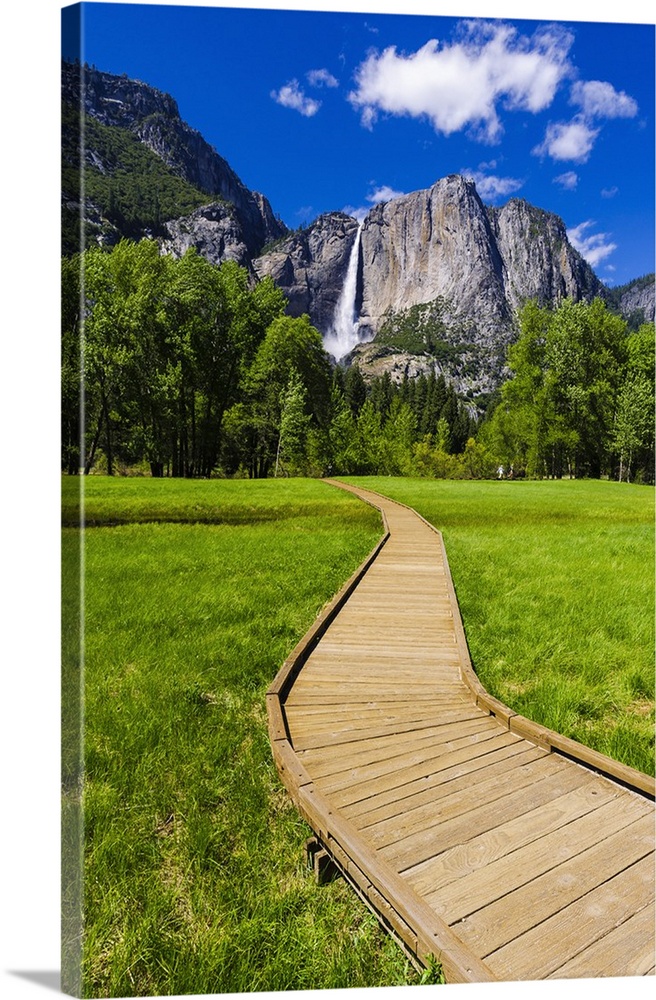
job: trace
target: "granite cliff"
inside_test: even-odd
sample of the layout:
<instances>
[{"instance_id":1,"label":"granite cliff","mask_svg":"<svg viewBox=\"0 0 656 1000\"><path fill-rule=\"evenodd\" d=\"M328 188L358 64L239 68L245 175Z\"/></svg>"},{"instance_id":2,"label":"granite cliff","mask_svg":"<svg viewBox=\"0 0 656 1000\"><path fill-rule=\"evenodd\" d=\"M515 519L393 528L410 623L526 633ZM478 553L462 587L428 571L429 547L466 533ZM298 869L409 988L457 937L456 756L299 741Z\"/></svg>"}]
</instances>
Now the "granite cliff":
<instances>
[{"instance_id":1,"label":"granite cliff","mask_svg":"<svg viewBox=\"0 0 656 1000\"><path fill-rule=\"evenodd\" d=\"M254 268L259 278L269 275L284 291L289 300L288 312L295 317L307 313L316 327L324 334L329 331L344 282L350 255L358 228L357 220L339 211L319 216L308 229L293 233L280 240L266 253L254 261Z\"/></svg>"},{"instance_id":2,"label":"granite cliff","mask_svg":"<svg viewBox=\"0 0 656 1000\"><path fill-rule=\"evenodd\" d=\"M558 217L514 198L499 210L483 205L473 182L458 174L439 179L430 189L418 191L375 206L363 219L355 305L361 341L345 360L358 360L363 370L376 374L389 370L394 378L432 369L446 373L463 390L490 391L501 377L506 347L516 334L518 310L531 298L548 305L568 296L576 301L606 295L606 289L567 239L564 224ZM301 234L293 234L253 263L259 276L270 275L290 297L290 313L307 312L322 333L328 332L357 230L356 221L334 214L322 217Z\"/></svg>"},{"instance_id":3,"label":"granite cliff","mask_svg":"<svg viewBox=\"0 0 656 1000\"><path fill-rule=\"evenodd\" d=\"M635 325L645 322L654 322L656 313L656 300L654 274L636 279L624 286L614 289L612 297L621 313Z\"/></svg>"}]
</instances>

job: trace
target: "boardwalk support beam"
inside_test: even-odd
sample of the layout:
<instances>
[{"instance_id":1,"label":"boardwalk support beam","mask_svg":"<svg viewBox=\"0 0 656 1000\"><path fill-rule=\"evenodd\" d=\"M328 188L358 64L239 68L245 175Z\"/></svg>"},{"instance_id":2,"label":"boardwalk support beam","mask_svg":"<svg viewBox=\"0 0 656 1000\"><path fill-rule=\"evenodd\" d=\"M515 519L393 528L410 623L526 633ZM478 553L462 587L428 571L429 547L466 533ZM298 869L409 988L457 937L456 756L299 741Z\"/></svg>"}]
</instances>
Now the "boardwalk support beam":
<instances>
[{"instance_id":1,"label":"boardwalk support beam","mask_svg":"<svg viewBox=\"0 0 656 1000\"><path fill-rule=\"evenodd\" d=\"M307 840L305 846L305 850L308 868L314 872L315 878L318 885L324 885L333 881L342 874L341 870L336 864L333 858L316 837L312 837Z\"/></svg>"}]
</instances>

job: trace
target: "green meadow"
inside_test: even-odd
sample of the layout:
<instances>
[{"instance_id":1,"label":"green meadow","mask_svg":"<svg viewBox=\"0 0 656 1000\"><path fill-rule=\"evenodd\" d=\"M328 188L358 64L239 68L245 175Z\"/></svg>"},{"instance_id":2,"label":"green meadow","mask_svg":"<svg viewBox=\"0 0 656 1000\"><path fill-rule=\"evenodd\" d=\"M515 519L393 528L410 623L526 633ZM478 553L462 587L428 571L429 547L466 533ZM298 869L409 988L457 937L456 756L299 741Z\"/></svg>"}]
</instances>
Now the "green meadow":
<instances>
[{"instance_id":1,"label":"green meadow","mask_svg":"<svg viewBox=\"0 0 656 1000\"><path fill-rule=\"evenodd\" d=\"M305 866L302 846L309 833L277 779L269 748L263 695L286 656L325 604L381 536L378 513L347 494L314 480L200 481L86 477L84 561L85 569L84 995L101 997L396 985L420 981L405 957L341 880L319 889ZM474 664L489 690L523 713L643 770L653 770L653 495L651 489L603 482L472 482L361 478L356 481L412 505L443 531ZM64 558L79 545L75 496L81 480L64 479Z\"/></svg>"}]
</instances>

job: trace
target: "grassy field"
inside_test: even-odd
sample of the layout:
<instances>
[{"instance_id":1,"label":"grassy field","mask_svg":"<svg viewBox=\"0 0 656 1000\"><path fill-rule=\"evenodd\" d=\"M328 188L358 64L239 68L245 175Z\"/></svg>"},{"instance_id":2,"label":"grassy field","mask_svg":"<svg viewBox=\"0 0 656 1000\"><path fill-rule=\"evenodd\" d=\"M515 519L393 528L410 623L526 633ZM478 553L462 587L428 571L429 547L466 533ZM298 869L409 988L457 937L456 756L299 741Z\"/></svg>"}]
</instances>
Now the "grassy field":
<instances>
[{"instance_id":1,"label":"grassy field","mask_svg":"<svg viewBox=\"0 0 656 1000\"><path fill-rule=\"evenodd\" d=\"M85 890L84 995L100 997L387 985L418 981L404 957L341 880L320 889L304 866L302 846L309 833L277 780L268 742L264 693L290 649L380 536L380 519L372 509L318 482L188 482L92 478L85 481L88 529L85 533L86 595L85 626ZM64 523L75 523L75 480L69 481L64 499ZM64 530L64 546L76 549L76 529Z\"/></svg>"},{"instance_id":2,"label":"grassy field","mask_svg":"<svg viewBox=\"0 0 656 1000\"><path fill-rule=\"evenodd\" d=\"M86 479L85 740L85 894L84 995L97 997L393 985L419 981L397 948L341 881L319 889L303 865L302 844L309 832L281 788L270 758L263 694L292 646L380 536L379 516L350 496L313 481L210 482L93 478ZM374 478L356 481L411 504L443 531L475 665L488 689L521 712L644 770L653 769L653 492L647 488L592 482L530 483L437 482ZM64 549L76 550L76 479L64 480Z\"/></svg>"},{"instance_id":3,"label":"grassy field","mask_svg":"<svg viewBox=\"0 0 656 1000\"><path fill-rule=\"evenodd\" d=\"M651 488L604 481L560 481L470 482L415 480L374 477L351 480L411 505L443 532L473 664L486 688L518 712L643 771L654 774L654 494Z\"/></svg>"}]
</instances>

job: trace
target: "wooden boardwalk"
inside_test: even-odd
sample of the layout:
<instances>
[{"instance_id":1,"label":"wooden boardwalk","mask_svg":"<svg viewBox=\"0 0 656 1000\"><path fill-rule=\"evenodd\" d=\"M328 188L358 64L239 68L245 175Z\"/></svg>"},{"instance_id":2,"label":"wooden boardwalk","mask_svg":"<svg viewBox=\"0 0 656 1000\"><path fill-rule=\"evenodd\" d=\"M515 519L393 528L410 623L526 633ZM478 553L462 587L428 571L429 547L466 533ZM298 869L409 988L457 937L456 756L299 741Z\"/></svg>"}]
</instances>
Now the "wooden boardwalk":
<instances>
[{"instance_id":1,"label":"wooden boardwalk","mask_svg":"<svg viewBox=\"0 0 656 1000\"><path fill-rule=\"evenodd\" d=\"M279 775L322 846L384 924L423 965L431 955L441 961L448 982L468 982L654 975L654 780L518 716L486 693L472 670L441 535L410 509L363 490L345 487L383 511L386 536L289 657L267 694L271 742Z\"/></svg>"}]
</instances>

